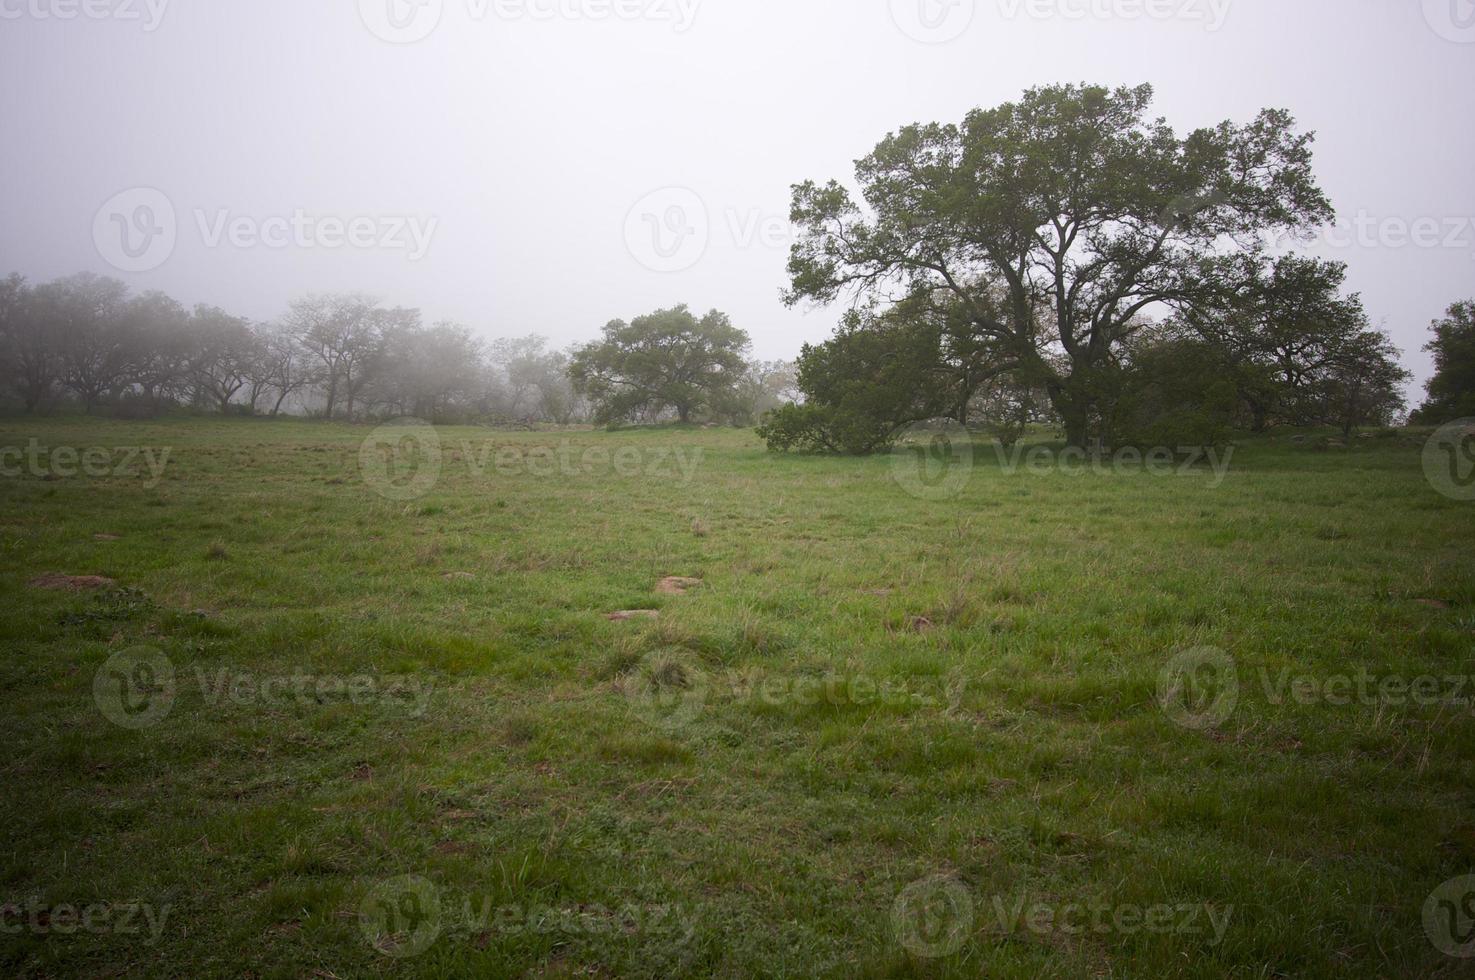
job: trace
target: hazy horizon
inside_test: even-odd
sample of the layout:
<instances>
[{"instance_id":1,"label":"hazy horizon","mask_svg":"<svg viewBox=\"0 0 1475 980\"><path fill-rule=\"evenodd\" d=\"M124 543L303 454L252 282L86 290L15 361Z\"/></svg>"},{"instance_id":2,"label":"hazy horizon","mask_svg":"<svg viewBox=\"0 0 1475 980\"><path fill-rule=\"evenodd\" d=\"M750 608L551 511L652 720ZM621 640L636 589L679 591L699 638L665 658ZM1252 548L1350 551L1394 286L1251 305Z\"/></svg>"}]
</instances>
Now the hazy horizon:
<instances>
[{"instance_id":1,"label":"hazy horizon","mask_svg":"<svg viewBox=\"0 0 1475 980\"><path fill-rule=\"evenodd\" d=\"M16 270L36 282L84 270L265 321L305 292L362 291L498 337L540 332L560 347L593 337L606 322L681 303L722 310L753 337L755 357L788 358L832 332L837 311L783 308L790 185L806 179L851 181L853 163L887 133L913 121L949 121L1051 82L1155 85L1155 110L1181 132L1283 106L1318 136L1314 167L1341 223L1311 249L1349 264L1348 284L1403 351L1415 406L1428 376L1427 325L1454 301L1475 296L1475 136L1456 125L1475 108L1475 10L1464 0L1273 3L1265 0L871 0L858 4L707 0L354 0L311 6L271 0L231 9L177 0L0 0L0 57L7 179L0 203L0 275ZM174 236L155 235L137 256L120 250L121 235L169 226Z\"/></svg>"}]
</instances>

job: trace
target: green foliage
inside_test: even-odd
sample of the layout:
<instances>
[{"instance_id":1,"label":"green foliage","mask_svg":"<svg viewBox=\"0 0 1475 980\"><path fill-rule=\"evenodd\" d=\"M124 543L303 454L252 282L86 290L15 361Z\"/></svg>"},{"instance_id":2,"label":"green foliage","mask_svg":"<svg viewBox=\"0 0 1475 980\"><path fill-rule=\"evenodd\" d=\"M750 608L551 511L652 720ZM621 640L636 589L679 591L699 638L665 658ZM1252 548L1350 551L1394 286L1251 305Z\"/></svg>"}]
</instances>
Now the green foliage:
<instances>
[{"instance_id":1,"label":"green foliage","mask_svg":"<svg viewBox=\"0 0 1475 980\"><path fill-rule=\"evenodd\" d=\"M886 447L900 426L942 414L950 407L947 389L938 384L939 358L938 335L930 324L893 317L869 318L853 312L833 338L819 345L805 345L798 360L798 386L807 399L803 406L790 406L767 415L759 433L774 451L828 452L863 455Z\"/></svg>"},{"instance_id":2,"label":"green foliage","mask_svg":"<svg viewBox=\"0 0 1475 980\"><path fill-rule=\"evenodd\" d=\"M1120 372L1119 393L1114 401L1105 427L1112 446L1159 447L1197 447L1222 445L1229 437L1237 406L1236 385L1226 371L1222 355L1211 345L1195 337L1171 336L1139 340L1132 345L1131 358Z\"/></svg>"},{"instance_id":3,"label":"green foliage","mask_svg":"<svg viewBox=\"0 0 1475 980\"><path fill-rule=\"evenodd\" d=\"M1428 399L1414 415L1420 424L1441 424L1463 418L1475 417L1475 300L1453 303L1445 318L1432 324L1433 338L1425 349L1434 355L1435 372L1427 386Z\"/></svg>"},{"instance_id":4,"label":"green foliage","mask_svg":"<svg viewBox=\"0 0 1475 980\"><path fill-rule=\"evenodd\" d=\"M691 422L701 410L727 402L746 370L744 355L750 344L747 333L733 326L726 315L714 310L698 320L684 304L633 319L630 323L615 319L604 328L604 339L575 350L568 372L576 391L595 402L595 420L605 424L659 416L662 412L674 411L680 422Z\"/></svg>"},{"instance_id":5,"label":"green foliage","mask_svg":"<svg viewBox=\"0 0 1475 980\"><path fill-rule=\"evenodd\" d=\"M1330 218L1332 209L1311 174L1311 135L1296 132L1293 118L1282 110L1264 110L1246 126L1228 123L1178 136L1164 120L1149 115L1153 89L1058 85L1028 90L1019 101L969 113L961 125L912 125L888 136L855 166L866 209L838 182L797 184L791 214L802 235L791 251L789 303L857 294L877 299L900 287L910 294L951 292L977 340L986 342L1048 393L1072 444L1083 445L1091 418L1100 413L1099 377L1140 324L1139 315L1162 305L1182 312L1208 300L1268 261L1254 243L1265 230L1311 228ZM1247 243L1237 257L1222 254L1226 240Z\"/></svg>"}]
</instances>

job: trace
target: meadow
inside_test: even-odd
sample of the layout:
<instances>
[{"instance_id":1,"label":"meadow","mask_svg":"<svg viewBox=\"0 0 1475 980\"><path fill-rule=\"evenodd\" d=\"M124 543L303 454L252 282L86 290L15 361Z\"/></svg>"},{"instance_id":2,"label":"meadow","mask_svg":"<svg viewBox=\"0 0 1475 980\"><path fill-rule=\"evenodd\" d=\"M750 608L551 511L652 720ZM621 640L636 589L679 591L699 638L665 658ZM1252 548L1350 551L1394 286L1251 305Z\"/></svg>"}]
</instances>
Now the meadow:
<instances>
[{"instance_id":1,"label":"meadow","mask_svg":"<svg viewBox=\"0 0 1475 980\"><path fill-rule=\"evenodd\" d=\"M1475 871L1475 505L1436 493L1420 464L1426 432L1369 433L1342 447L1320 435L1241 438L1228 465L1012 465L983 443L940 484L907 477L909 459L773 456L749 430L684 428L602 432L438 428L440 467L412 471L364 425L214 418L132 422L0 419L0 446L16 448L0 481L3 790L0 794L0 970L11 976L245 976L1454 977L1470 965L1440 946L1443 885Z\"/></svg>"}]
</instances>

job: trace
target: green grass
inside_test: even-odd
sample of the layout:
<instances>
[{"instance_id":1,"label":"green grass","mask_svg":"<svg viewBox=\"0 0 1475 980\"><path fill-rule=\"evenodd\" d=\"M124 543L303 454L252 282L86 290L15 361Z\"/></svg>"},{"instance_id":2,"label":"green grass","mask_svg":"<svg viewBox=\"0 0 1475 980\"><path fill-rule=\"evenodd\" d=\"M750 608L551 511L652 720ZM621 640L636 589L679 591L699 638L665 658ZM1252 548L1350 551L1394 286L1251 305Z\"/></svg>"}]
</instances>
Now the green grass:
<instances>
[{"instance_id":1,"label":"green grass","mask_svg":"<svg viewBox=\"0 0 1475 980\"><path fill-rule=\"evenodd\" d=\"M1325 452L1281 438L1243 442L1221 486L1206 474L1006 472L986 448L957 500L921 501L892 480L891 460L771 457L750 432L688 430L546 434L442 428L443 472L424 497L390 501L365 485L359 449L370 428L290 422L184 420L153 423L0 420L0 446L169 447L164 474L0 478L3 740L0 967L7 975L510 976L1406 977L1463 975L1424 935L1422 907L1440 883L1475 871L1475 719L1468 705L1275 701L1261 677L1475 675L1475 506L1438 496L1422 477L1419 437L1368 439ZM1207 645L1233 656L1242 690L1232 715L1203 731L1177 725L1159 705L1159 674L1178 652ZM168 716L138 731L112 724L94 699L94 677L114 653L141 647L162 652L177 676ZM474 472L463 451L562 445L581 450L685 451L696 468L538 475L521 465ZM66 906L162 911L157 937L116 927L68 933ZM120 587L99 593L34 590L26 583L45 573L110 576ZM919 932L916 902L961 895L973 914L944 908ZM666 575L703 579L687 596L656 594ZM1133 914L1166 907L1173 923L1139 929ZM608 621L619 610L659 610L657 620ZM393 879L418 878L440 908ZM1035 905L1056 917L1048 928L1027 924Z\"/></svg>"}]
</instances>

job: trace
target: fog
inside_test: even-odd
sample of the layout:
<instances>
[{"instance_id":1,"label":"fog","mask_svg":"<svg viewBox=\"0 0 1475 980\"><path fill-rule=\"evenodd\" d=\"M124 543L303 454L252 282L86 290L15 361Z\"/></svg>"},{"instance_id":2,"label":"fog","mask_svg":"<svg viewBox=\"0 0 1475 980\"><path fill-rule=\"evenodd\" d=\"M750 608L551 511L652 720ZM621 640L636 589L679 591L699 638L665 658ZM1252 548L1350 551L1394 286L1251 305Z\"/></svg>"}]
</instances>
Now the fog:
<instances>
[{"instance_id":1,"label":"fog","mask_svg":"<svg viewBox=\"0 0 1475 980\"><path fill-rule=\"evenodd\" d=\"M753 338L756 357L786 358L832 331L837 311L783 307L790 184L841 177L888 132L913 121L958 121L968 109L1015 99L1027 86L1055 82L1155 85L1158 111L1181 132L1283 106L1318 135L1315 171L1340 216L1339 226L1306 248L1345 263L1375 325L1386 327L1421 385L1430 369L1422 348L1430 319L1475 291L1475 135L1475 11L1467 0L1212 0L586 0L259 0L232 4L158 0L0 0L0 160L0 275L16 270L36 282L86 269L264 321L305 292L359 290L498 336L544 333L558 346L591 338L606 321L680 303L723 310Z\"/></svg>"}]
</instances>

